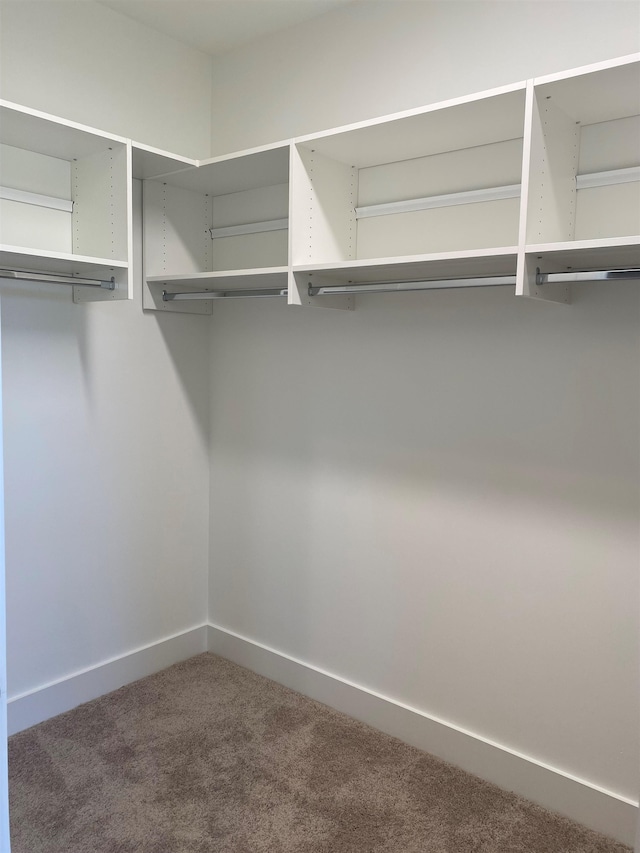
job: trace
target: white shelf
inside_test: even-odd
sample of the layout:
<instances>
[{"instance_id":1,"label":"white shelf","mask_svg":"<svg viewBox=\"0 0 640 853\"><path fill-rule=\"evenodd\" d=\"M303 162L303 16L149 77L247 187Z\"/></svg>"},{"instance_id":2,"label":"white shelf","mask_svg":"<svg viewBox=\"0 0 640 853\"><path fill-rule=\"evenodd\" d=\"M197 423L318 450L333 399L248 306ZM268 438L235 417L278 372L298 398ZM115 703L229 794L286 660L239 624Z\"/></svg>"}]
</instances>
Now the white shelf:
<instances>
[{"instance_id":1,"label":"white shelf","mask_svg":"<svg viewBox=\"0 0 640 853\"><path fill-rule=\"evenodd\" d=\"M555 105L574 121L583 124L592 124L640 114L640 53L557 74L537 78L533 81L536 91L541 98L553 100Z\"/></svg>"},{"instance_id":2,"label":"white shelf","mask_svg":"<svg viewBox=\"0 0 640 853\"><path fill-rule=\"evenodd\" d=\"M566 270L586 270L628 268L633 267L640 268L640 234L632 237L616 238L527 245L526 253L534 261L540 261L544 272L562 272Z\"/></svg>"},{"instance_id":3,"label":"white shelf","mask_svg":"<svg viewBox=\"0 0 640 853\"><path fill-rule=\"evenodd\" d=\"M0 249L0 267L4 269L17 269L38 272L49 272L61 275L75 275L87 277L99 277L128 269L128 262L74 254L43 251L1 244Z\"/></svg>"},{"instance_id":4,"label":"white shelf","mask_svg":"<svg viewBox=\"0 0 640 853\"><path fill-rule=\"evenodd\" d=\"M494 143L498 141L522 137L525 94L525 83L518 84L448 101L327 132L296 138L295 143L322 155L359 169Z\"/></svg>"},{"instance_id":5,"label":"white shelf","mask_svg":"<svg viewBox=\"0 0 640 853\"><path fill-rule=\"evenodd\" d=\"M289 170L290 145L285 143L198 162L197 166L154 179L146 179L143 184L145 275L143 306L148 309L202 313L211 307L193 305L183 301L167 304L159 300L158 282L172 283L177 287L244 289L287 288L288 273Z\"/></svg>"},{"instance_id":6,"label":"white shelf","mask_svg":"<svg viewBox=\"0 0 640 853\"><path fill-rule=\"evenodd\" d=\"M323 264L388 257L486 250L517 243L521 186L526 94L526 84L520 83L475 95L295 140L292 173L292 264Z\"/></svg>"},{"instance_id":7,"label":"white shelf","mask_svg":"<svg viewBox=\"0 0 640 853\"><path fill-rule=\"evenodd\" d=\"M197 168L177 172L162 179L165 184L194 192L218 196L254 190L279 184L286 184L289 180L289 144L261 148L248 153L242 152L238 155L221 157L197 161Z\"/></svg>"},{"instance_id":8,"label":"white shelf","mask_svg":"<svg viewBox=\"0 0 640 853\"><path fill-rule=\"evenodd\" d=\"M163 285L166 289L195 290L214 290L221 291L270 289L287 287L288 273L288 267L284 266L276 268L253 269L217 272L205 272L188 275L158 276L147 277L147 282L151 285Z\"/></svg>"},{"instance_id":9,"label":"white shelf","mask_svg":"<svg viewBox=\"0 0 640 853\"><path fill-rule=\"evenodd\" d=\"M197 160L184 157L140 143L134 142L132 146L132 174L134 179L146 179L162 177L180 171L198 166Z\"/></svg>"},{"instance_id":10,"label":"white shelf","mask_svg":"<svg viewBox=\"0 0 640 853\"><path fill-rule=\"evenodd\" d=\"M75 302L103 301L129 299L129 284L131 279L129 264L125 261L114 261L102 258L65 253L32 250L14 246L0 245L0 279L3 278L1 270L13 270L22 272L92 279L102 281L115 280L116 287L113 291L103 290L98 288L77 286L73 288L73 298ZM9 278L12 283L17 283Z\"/></svg>"},{"instance_id":11,"label":"white shelf","mask_svg":"<svg viewBox=\"0 0 640 853\"><path fill-rule=\"evenodd\" d=\"M81 159L103 151L111 143L126 145L127 140L122 137L107 133L33 109L4 100L0 100L0 144L16 147L65 160Z\"/></svg>"},{"instance_id":12,"label":"white shelf","mask_svg":"<svg viewBox=\"0 0 640 853\"><path fill-rule=\"evenodd\" d=\"M298 265L293 267L293 273L324 276L337 282L372 283L379 281L421 280L503 275L512 275L516 273L517 255L517 245L475 252L471 251L375 259L371 260L324 264Z\"/></svg>"},{"instance_id":13,"label":"white shelf","mask_svg":"<svg viewBox=\"0 0 640 853\"><path fill-rule=\"evenodd\" d=\"M117 288L108 294L74 289L76 301L132 298L129 268L132 241L131 206L130 144L126 139L2 100L0 107L0 239L4 245L3 265L43 273L103 277L111 268L117 272Z\"/></svg>"}]
</instances>

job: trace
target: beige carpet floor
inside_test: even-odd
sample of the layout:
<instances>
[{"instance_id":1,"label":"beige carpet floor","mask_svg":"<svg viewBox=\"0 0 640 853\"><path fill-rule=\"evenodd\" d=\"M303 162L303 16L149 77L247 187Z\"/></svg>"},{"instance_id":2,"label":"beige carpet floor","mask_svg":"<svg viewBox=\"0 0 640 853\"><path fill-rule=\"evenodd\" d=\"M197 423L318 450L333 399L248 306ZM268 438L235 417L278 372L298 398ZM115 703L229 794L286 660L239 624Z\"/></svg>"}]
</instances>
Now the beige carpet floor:
<instances>
[{"instance_id":1,"label":"beige carpet floor","mask_svg":"<svg viewBox=\"0 0 640 853\"><path fill-rule=\"evenodd\" d=\"M25 731L10 739L10 795L13 853L383 853L622 853L631 849L596 834L381 733L212 654L202 654Z\"/></svg>"}]
</instances>

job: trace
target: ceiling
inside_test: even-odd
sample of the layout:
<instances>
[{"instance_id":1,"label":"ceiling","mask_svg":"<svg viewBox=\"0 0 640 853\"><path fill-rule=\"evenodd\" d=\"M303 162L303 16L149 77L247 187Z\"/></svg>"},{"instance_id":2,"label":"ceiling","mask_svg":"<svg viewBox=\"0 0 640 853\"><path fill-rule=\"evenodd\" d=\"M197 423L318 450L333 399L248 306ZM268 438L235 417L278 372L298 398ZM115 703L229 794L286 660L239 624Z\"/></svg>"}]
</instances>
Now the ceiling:
<instances>
[{"instance_id":1,"label":"ceiling","mask_svg":"<svg viewBox=\"0 0 640 853\"><path fill-rule=\"evenodd\" d=\"M355 0L97 0L102 4L143 24L173 37L213 56L226 52L256 39L321 15Z\"/></svg>"}]
</instances>

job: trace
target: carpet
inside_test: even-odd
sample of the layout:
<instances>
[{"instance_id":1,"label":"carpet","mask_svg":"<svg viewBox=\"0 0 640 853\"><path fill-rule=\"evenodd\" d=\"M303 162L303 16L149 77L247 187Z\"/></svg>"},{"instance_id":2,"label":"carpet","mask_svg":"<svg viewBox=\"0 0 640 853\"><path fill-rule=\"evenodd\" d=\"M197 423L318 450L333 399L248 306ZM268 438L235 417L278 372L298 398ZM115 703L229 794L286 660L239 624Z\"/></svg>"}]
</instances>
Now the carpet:
<instances>
[{"instance_id":1,"label":"carpet","mask_svg":"<svg viewBox=\"0 0 640 853\"><path fill-rule=\"evenodd\" d=\"M631 849L586 829L217 656L205 653L120 689L10 738L10 802L13 853L424 853L624 853Z\"/></svg>"}]
</instances>

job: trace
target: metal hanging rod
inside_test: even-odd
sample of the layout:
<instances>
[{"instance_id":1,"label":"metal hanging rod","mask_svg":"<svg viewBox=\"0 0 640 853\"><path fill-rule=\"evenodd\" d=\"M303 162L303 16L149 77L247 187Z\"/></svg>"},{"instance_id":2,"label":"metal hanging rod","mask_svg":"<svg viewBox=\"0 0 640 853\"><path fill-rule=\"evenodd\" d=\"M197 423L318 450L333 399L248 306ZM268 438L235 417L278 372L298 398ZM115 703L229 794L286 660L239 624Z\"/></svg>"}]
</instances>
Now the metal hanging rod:
<instances>
[{"instance_id":1,"label":"metal hanging rod","mask_svg":"<svg viewBox=\"0 0 640 853\"><path fill-rule=\"evenodd\" d=\"M433 289L444 289L465 288L487 286L516 286L516 275L501 276L436 280L422 280L388 281L358 284L350 283L344 285L318 286L309 285L308 296L315 296L343 294L418 291Z\"/></svg>"},{"instance_id":2,"label":"metal hanging rod","mask_svg":"<svg viewBox=\"0 0 640 853\"><path fill-rule=\"evenodd\" d=\"M45 273L40 273L8 269L0 269L0 278L7 278L67 285L78 285L92 287L98 287L112 291L116 289L116 284L114 276L107 280L101 280L89 278L83 278Z\"/></svg>"},{"instance_id":3,"label":"metal hanging rod","mask_svg":"<svg viewBox=\"0 0 640 853\"><path fill-rule=\"evenodd\" d=\"M163 302L176 301L187 301L221 299L248 298L270 298L287 296L288 292L287 288L274 288L270 289L239 290L233 291L208 291L186 292L169 292L165 290L161 293Z\"/></svg>"},{"instance_id":4,"label":"metal hanging rod","mask_svg":"<svg viewBox=\"0 0 640 853\"><path fill-rule=\"evenodd\" d=\"M585 271L572 272L568 271L559 273L542 273L538 267L536 273L536 285L540 286L545 284L560 283L568 283L586 281L615 281L634 280L640 278L640 269Z\"/></svg>"},{"instance_id":5,"label":"metal hanging rod","mask_svg":"<svg viewBox=\"0 0 640 853\"><path fill-rule=\"evenodd\" d=\"M358 284L352 283L341 285L315 286L309 283L308 296L317 296L343 294L419 291L434 289L449 289L494 286L514 286L516 282L516 275L503 275L505 276L463 278L453 279L429 280L387 281ZM541 273L538 267L536 274L536 283L539 287L545 284L587 281L614 281L640 279L640 269L587 271L579 272Z\"/></svg>"}]
</instances>

